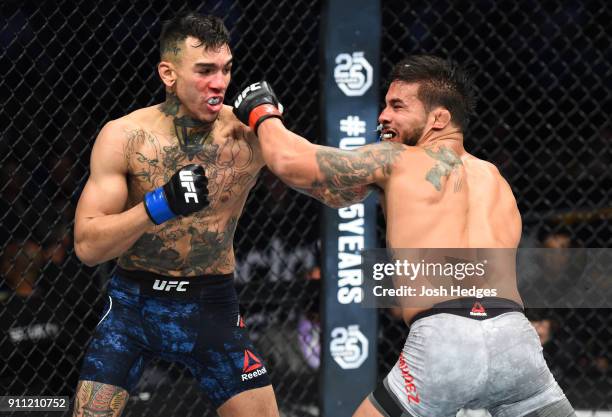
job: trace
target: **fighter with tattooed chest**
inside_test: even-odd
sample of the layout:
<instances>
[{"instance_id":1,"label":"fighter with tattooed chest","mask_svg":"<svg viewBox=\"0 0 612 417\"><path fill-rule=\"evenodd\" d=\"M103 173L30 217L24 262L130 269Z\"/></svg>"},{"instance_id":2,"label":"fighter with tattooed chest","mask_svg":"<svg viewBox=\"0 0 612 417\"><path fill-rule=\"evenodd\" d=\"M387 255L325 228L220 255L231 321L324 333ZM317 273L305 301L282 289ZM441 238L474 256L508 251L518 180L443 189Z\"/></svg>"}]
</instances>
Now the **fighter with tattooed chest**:
<instances>
[{"instance_id":1,"label":"fighter with tattooed chest","mask_svg":"<svg viewBox=\"0 0 612 417\"><path fill-rule=\"evenodd\" d=\"M498 296L483 298L450 296L440 300L432 298L420 301L418 306L407 304L403 310L404 320L412 326L398 361L377 389L364 400L353 417L454 417L461 408L486 408L495 417L575 417L573 409L546 365L537 334L524 315L514 273L514 254L521 236L521 219L513 193L495 166L466 152L463 141L463 133L474 105L473 83L460 67L434 56L412 56L398 63L393 70L384 108L379 116L382 142L347 151L312 144L284 127L277 99L267 83L254 83L237 96L234 110L239 119L256 131L264 160L269 168L285 182L337 207L347 206L362 200L372 185L383 191L381 201L387 222L386 235L388 249L408 248L460 248L468 252L475 248L500 249L511 261L482 285L498 288Z\"/></svg>"},{"instance_id":2,"label":"fighter with tattooed chest","mask_svg":"<svg viewBox=\"0 0 612 417\"><path fill-rule=\"evenodd\" d=\"M138 381L148 360L155 356L185 364L221 416L279 416L266 368L250 342L238 309L238 300L233 284L234 257L233 236L247 197L264 163L252 132L235 118L230 107L222 104L231 74L232 58L227 30L217 17L187 14L164 23L160 39L161 55L158 71L166 91L166 102L141 109L106 124L98 135L92 151L90 175L77 207L75 223L75 247L78 258L92 266L118 257L118 267L108 286L106 307L84 358L74 405L74 416L119 416L124 408L130 391Z\"/></svg>"}]
</instances>

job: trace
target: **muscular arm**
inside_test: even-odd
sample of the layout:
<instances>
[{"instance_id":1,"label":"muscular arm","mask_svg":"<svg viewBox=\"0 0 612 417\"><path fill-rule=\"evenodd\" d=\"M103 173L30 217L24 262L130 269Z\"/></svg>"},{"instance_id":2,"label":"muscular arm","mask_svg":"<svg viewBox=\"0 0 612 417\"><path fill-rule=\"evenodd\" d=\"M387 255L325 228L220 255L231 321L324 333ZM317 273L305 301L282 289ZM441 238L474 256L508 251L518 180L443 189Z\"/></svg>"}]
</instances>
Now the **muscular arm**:
<instances>
[{"instance_id":1,"label":"muscular arm","mask_svg":"<svg viewBox=\"0 0 612 417\"><path fill-rule=\"evenodd\" d=\"M331 189L323 188L303 189L295 188L297 191L312 197L318 200L329 207L336 208L348 207L349 206L361 202L367 198L373 190L370 186L358 186L352 188L335 190Z\"/></svg>"},{"instance_id":2,"label":"muscular arm","mask_svg":"<svg viewBox=\"0 0 612 417\"><path fill-rule=\"evenodd\" d=\"M75 216L75 251L80 260L86 264L92 266L115 258L131 247L142 234L154 226L146 213L143 202L124 212L128 197L127 176L127 168L124 154L122 137L126 134L117 122L111 122L104 127L97 138L92 151L90 166L90 175L78 203Z\"/></svg>"},{"instance_id":3,"label":"muscular arm","mask_svg":"<svg viewBox=\"0 0 612 417\"><path fill-rule=\"evenodd\" d=\"M303 188L293 187L296 191L314 198L332 208L340 208L349 206L365 200L373 190L370 186L361 185L350 188L335 190L323 188ZM266 164L263 158L261 145L259 139L255 136L251 130L245 130L243 137L253 149L254 157L255 162L261 167ZM301 140L305 140L304 139L297 137Z\"/></svg>"},{"instance_id":4,"label":"muscular arm","mask_svg":"<svg viewBox=\"0 0 612 417\"><path fill-rule=\"evenodd\" d=\"M270 170L292 187L302 189L326 189L333 193L371 184L375 184L383 188L392 170L394 164L404 149L403 145L389 142L367 145L350 151L315 145L286 129L279 119L268 119L259 126L258 131L263 157Z\"/></svg>"}]
</instances>

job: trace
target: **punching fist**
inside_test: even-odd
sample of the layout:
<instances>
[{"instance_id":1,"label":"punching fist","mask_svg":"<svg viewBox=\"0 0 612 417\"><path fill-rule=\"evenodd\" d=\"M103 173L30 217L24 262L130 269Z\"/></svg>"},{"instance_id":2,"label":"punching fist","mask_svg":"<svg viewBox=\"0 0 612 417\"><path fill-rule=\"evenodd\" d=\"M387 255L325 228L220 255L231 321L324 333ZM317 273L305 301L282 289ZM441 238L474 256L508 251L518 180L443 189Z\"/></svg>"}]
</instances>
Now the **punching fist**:
<instances>
[{"instance_id":1,"label":"punching fist","mask_svg":"<svg viewBox=\"0 0 612 417\"><path fill-rule=\"evenodd\" d=\"M261 81L250 85L237 95L234 101L234 113L241 122L247 125L256 133L260 123L269 118L274 117L282 119L281 106L276 96L268 83L264 81Z\"/></svg>"},{"instance_id":2,"label":"punching fist","mask_svg":"<svg viewBox=\"0 0 612 417\"><path fill-rule=\"evenodd\" d=\"M144 201L145 208L147 213L153 222L158 225L179 215L186 216L205 208L209 205L207 188L208 182L204 170L200 165L190 164L177 171L165 185L145 194Z\"/></svg>"}]
</instances>

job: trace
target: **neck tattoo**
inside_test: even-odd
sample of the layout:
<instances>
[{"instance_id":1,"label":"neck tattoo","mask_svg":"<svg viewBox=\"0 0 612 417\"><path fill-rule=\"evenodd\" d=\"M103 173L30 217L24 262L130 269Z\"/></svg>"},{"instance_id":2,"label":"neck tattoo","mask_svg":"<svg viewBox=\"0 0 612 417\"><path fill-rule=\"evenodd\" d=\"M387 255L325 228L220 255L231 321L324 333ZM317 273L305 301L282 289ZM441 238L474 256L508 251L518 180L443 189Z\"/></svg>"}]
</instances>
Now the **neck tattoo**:
<instances>
[{"instance_id":1,"label":"neck tattoo","mask_svg":"<svg viewBox=\"0 0 612 417\"><path fill-rule=\"evenodd\" d=\"M175 94L168 92L166 101L161 106L160 111L166 115L173 118L174 132L178 140L180 148L187 156L190 161L201 151L203 146L207 141L212 140L212 134L214 122L210 123L203 122L189 116L178 116L181 103Z\"/></svg>"}]
</instances>

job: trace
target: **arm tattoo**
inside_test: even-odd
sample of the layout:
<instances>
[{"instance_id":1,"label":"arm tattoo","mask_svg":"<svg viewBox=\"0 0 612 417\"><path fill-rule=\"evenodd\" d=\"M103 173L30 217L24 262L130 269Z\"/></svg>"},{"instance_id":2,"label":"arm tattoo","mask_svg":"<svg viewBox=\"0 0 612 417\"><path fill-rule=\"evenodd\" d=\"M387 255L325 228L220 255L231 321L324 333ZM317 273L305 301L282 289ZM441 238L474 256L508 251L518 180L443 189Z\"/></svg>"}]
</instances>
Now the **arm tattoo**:
<instances>
[{"instance_id":1,"label":"arm tattoo","mask_svg":"<svg viewBox=\"0 0 612 417\"><path fill-rule=\"evenodd\" d=\"M428 156L438 161L436 165L427 172L426 177L427 181L433 184L437 191L441 191L441 178L449 176L454 170L463 165L461 160L457 154L451 149L441 146L440 147L437 152L431 149L425 149ZM454 192L460 192L462 185L462 176L459 175L453 187ZM460 175L462 173L458 171Z\"/></svg>"},{"instance_id":2,"label":"arm tattoo","mask_svg":"<svg viewBox=\"0 0 612 417\"><path fill-rule=\"evenodd\" d=\"M335 190L344 189L365 185L375 182L375 175L377 171L381 171L383 177L388 177L391 173L393 165L404 149L401 144L388 142L358 149L354 151L347 151L325 148L316 151L316 159L319 169L322 174L322 179L312 183L313 188L323 187Z\"/></svg>"},{"instance_id":3,"label":"arm tattoo","mask_svg":"<svg viewBox=\"0 0 612 417\"><path fill-rule=\"evenodd\" d=\"M358 187L343 189L333 189L321 188L305 189L295 188L296 191L312 197L318 200L329 207L336 208L348 207L349 206L363 201L369 196L373 189L373 188L366 186L358 186Z\"/></svg>"}]
</instances>

